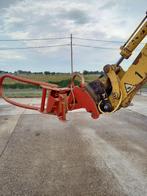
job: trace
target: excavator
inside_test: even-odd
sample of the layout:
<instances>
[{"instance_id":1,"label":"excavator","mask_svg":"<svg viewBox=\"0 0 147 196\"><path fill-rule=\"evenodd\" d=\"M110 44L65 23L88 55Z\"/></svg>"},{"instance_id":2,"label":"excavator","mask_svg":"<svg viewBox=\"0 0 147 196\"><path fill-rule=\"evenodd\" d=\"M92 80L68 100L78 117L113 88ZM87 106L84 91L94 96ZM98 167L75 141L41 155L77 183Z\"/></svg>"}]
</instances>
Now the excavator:
<instances>
[{"instance_id":1,"label":"excavator","mask_svg":"<svg viewBox=\"0 0 147 196\"><path fill-rule=\"evenodd\" d=\"M71 77L71 80L68 86L64 88L62 88L54 84L36 81L16 76L9 74L2 75L0 78L0 96L7 102L16 106L28 109L36 110L46 114L52 114L58 116L58 118L62 120L66 120L66 112L74 110L81 108L85 108L88 113L90 113L92 118L97 119L100 114L111 113L115 112L121 108L129 106L133 98L137 92L147 81L147 42L134 61L130 66L127 71L124 71L121 65L120 65L124 59L129 59L133 52L144 38L146 37L147 33L147 11L145 16L135 30L131 35L124 45L120 47L120 54L121 56L118 61L114 64L110 65L108 64L103 67L104 74L100 76L96 79L87 84L84 80L84 76L78 73L74 73ZM37 106L35 105L21 104L5 96L4 89L4 81L8 78L21 82L40 87L42 91L41 103ZM75 79L77 76L80 80L80 85L75 85Z\"/></svg>"}]
</instances>

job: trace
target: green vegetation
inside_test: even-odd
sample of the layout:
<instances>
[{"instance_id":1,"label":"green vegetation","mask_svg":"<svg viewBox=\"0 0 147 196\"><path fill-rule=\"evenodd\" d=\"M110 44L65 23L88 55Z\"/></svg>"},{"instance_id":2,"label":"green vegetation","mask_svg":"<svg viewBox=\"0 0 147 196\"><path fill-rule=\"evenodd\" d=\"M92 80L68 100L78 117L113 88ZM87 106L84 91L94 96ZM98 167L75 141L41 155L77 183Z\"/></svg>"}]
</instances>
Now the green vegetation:
<instances>
[{"instance_id":1,"label":"green vegetation","mask_svg":"<svg viewBox=\"0 0 147 196\"><path fill-rule=\"evenodd\" d=\"M29 88L31 89L5 89L4 93L6 97L13 98L27 98L32 97L30 98L37 97L41 97L42 93L42 90L40 89L33 89Z\"/></svg>"},{"instance_id":2,"label":"green vegetation","mask_svg":"<svg viewBox=\"0 0 147 196\"><path fill-rule=\"evenodd\" d=\"M41 88L37 86L24 83L20 82L10 79L5 79L4 83L5 95L9 97L40 97L41 95ZM71 75L68 73L63 73L47 72L41 73L43 72L37 73L35 73L20 71L17 72L16 71L14 75L37 81L40 81L49 83L56 84L60 87L65 87L69 84L71 79ZM89 82L96 79L102 72L91 72L85 71L83 72L84 74L85 82ZM79 85L80 83L80 81L77 77L74 84ZM147 88L147 84L146 83L143 87L143 88ZM5 72L0 71L0 74L4 74Z\"/></svg>"},{"instance_id":3,"label":"green vegetation","mask_svg":"<svg viewBox=\"0 0 147 196\"><path fill-rule=\"evenodd\" d=\"M11 84L7 83L3 85L4 87L4 89L39 89L39 87L34 85L25 84L21 83L11 83L13 84L9 83Z\"/></svg>"},{"instance_id":4,"label":"green vegetation","mask_svg":"<svg viewBox=\"0 0 147 196\"><path fill-rule=\"evenodd\" d=\"M41 88L37 86L28 84L26 83L19 82L11 79L5 79L4 84L3 82L5 96L10 97L15 97L13 98L20 97L41 97L42 93ZM17 74L17 76L22 77L36 81L40 81L49 83L56 84L60 87L67 87L71 80L71 75L69 74L53 74L32 73L28 74ZM92 74L90 75L86 75L85 80L86 78L86 82L88 82L96 78L96 75L92 75ZM74 81L75 85L79 85L80 83L79 79L78 78Z\"/></svg>"},{"instance_id":5,"label":"green vegetation","mask_svg":"<svg viewBox=\"0 0 147 196\"><path fill-rule=\"evenodd\" d=\"M12 82L9 81L8 83L8 81L3 84L5 85L3 85L5 89L39 89L40 87L34 85L28 84L27 84L20 82L18 84L17 80L16 83ZM60 87L67 87L70 83L70 79L63 79L65 80L55 81L51 81L53 80L46 81L47 83L56 84ZM80 83L80 81L76 80L74 81L75 85L79 85Z\"/></svg>"},{"instance_id":6,"label":"green vegetation","mask_svg":"<svg viewBox=\"0 0 147 196\"><path fill-rule=\"evenodd\" d=\"M64 80L59 81L51 82L53 81L48 81L48 83L51 83L56 84L60 87L67 87L70 83L71 80L70 79L66 79ZM79 85L80 83L80 81L76 80L74 82L75 85Z\"/></svg>"}]
</instances>

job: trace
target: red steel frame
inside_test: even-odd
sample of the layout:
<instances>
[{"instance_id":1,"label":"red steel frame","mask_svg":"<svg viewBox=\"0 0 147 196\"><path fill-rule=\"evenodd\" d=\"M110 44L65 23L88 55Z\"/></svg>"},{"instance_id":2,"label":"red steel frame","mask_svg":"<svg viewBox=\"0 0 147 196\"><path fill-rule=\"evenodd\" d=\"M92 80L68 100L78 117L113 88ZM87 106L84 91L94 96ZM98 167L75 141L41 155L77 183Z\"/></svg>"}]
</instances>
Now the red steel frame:
<instances>
[{"instance_id":1,"label":"red steel frame","mask_svg":"<svg viewBox=\"0 0 147 196\"><path fill-rule=\"evenodd\" d=\"M28 109L40 111L41 113L52 114L56 115L62 120L66 120L66 115L67 111L76 110L74 109L84 108L89 112L91 113L91 117L95 119L99 117L99 112L97 108L96 104L92 98L85 89L84 77L78 74L74 74L71 81L71 85L69 87L63 88L58 87L57 85L44 82L35 81L28 79L8 74L6 74L0 77L0 97L1 97L7 102L16 106ZM11 99L5 96L4 93L3 83L6 78L9 78L14 80L32 85L34 85L42 88L42 96L41 100L40 107L36 106L18 103ZM77 76L81 77L82 81L79 87L74 85L74 80L76 76Z\"/></svg>"}]
</instances>

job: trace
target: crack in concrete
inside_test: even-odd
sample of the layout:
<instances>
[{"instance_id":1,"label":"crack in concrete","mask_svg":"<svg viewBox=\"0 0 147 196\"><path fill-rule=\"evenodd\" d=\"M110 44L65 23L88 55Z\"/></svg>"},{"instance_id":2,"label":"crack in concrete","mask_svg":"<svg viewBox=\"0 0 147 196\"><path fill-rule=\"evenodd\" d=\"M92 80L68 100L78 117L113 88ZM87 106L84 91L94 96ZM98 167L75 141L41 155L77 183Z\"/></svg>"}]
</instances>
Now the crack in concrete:
<instances>
[{"instance_id":1,"label":"crack in concrete","mask_svg":"<svg viewBox=\"0 0 147 196\"><path fill-rule=\"evenodd\" d=\"M13 128L9 137L3 149L0 154L0 159L1 159L7 148L10 142L10 141L14 134L16 128L19 123L19 121L24 112L23 110L22 112L19 116L17 120L15 126L14 124L14 128Z\"/></svg>"}]
</instances>

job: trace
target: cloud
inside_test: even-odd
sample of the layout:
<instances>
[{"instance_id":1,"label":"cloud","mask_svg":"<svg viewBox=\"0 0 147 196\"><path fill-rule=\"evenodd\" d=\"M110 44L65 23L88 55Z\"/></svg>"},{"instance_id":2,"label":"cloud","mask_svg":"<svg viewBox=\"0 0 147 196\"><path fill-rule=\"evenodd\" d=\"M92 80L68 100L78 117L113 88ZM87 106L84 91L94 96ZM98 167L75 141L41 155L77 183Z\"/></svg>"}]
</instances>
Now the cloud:
<instances>
[{"instance_id":1,"label":"cloud","mask_svg":"<svg viewBox=\"0 0 147 196\"><path fill-rule=\"evenodd\" d=\"M10 36L12 32L12 37L14 37L14 31L21 31L28 32L28 36L32 37L37 35L40 36L49 36L73 33L74 34L81 34L79 35L85 34L93 36L94 35L103 33L105 38L118 36L120 39L125 37L123 28L119 23L120 18L118 17L118 13L116 12L115 7L111 9L111 12L101 9L102 6L108 6L108 4L110 8L111 1L105 0L103 2L99 1L97 4L96 2L92 5L86 2L77 3L73 2L69 4L69 1L65 0L61 1L56 0L51 2L47 1L35 0L35 4L33 0L27 0L15 4L10 6L9 8L5 9L5 14L3 15L4 25L3 23L4 32ZM120 29L120 31L118 30L118 25ZM122 33L119 32L123 30Z\"/></svg>"},{"instance_id":2,"label":"cloud","mask_svg":"<svg viewBox=\"0 0 147 196\"><path fill-rule=\"evenodd\" d=\"M120 3L120 4L115 0L93 1L91 4L86 1L82 1L78 2L74 1L69 3L69 0L64 0L60 1L56 0L55 1L29 0L25 0L10 6L8 9L5 9L4 20L4 29L6 34L8 33L11 37L11 31L14 38L14 32L17 31L17 33L23 31L28 33L28 37L37 37L66 35L71 33L83 36L84 35L91 36L96 38L113 39L126 39L130 30L130 26L134 23L134 19L126 13L125 17L121 14L122 7L128 9L127 7ZM122 13L124 14L125 9Z\"/></svg>"},{"instance_id":3,"label":"cloud","mask_svg":"<svg viewBox=\"0 0 147 196\"><path fill-rule=\"evenodd\" d=\"M126 40L138 23L139 19L141 19L144 14L146 0L137 0L133 2L125 0L124 1L110 0L79 0L72 1L68 0L26 0L20 1L5 0L5 4L3 3L0 4L1 9L0 16L0 37L8 39L19 39L36 38L59 37L69 36L72 33L76 37L100 39L113 40ZM27 63L41 64L45 63L58 65L61 64L64 70L66 64L70 62L69 54L70 54L69 48L59 47L56 48L40 49L25 51L24 52L28 59L32 58L36 59ZM100 51L101 50L79 48L75 47L74 52L75 64L80 65L80 69L89 69L89 64L93 63L95 65L100 63L102 68L103 64L108 63L113 60L114 62L118 55L119 51L114 52L110 50ZM14 47L37 46L44 45L65 44L69 44L70 40L66 39L64 40L58 40L23 42L5 43L5 47ZM109 47L115 47L119 48L119 45L110 44L101 42L92 42L76 40L74 39L74 43L80 44ZM22 53L19 50L14 53L17 54L15 59L19 59ZM13 55L8 56L14 58Z\"/></svg>"},{"instance_id":4,"label":"cloud","mask_svg":"<svg viewBox=\"0 0 147 196\"><path fill-rule=\"evenodd\" d=\"M16 3L16 2L20 0L3 0L5 1L0 1L0 8L6 8L12 4Z\"/></svg>"},{"instance_id":5,"label":"cloud","mask_svg":"<svg viewBox=\"0 0 147 196\"><path fill-rule=\"evenodd\" d=\"M103 10L113 8L115 5L116 7L116 1L114 0L110 1L107 2L103 4L105 5L103 5L98 8Z\"/></svg>"},{"instance_id":6,"label":"cloud","mask_svg":"<svg viewBox=\"0 0 147 196\"><path fill-rule=\"evenodd\" d=\"M119 2L116 0L91 1L91 4L87 1L77 1L71 2L68 0L61 0L63 1L55 0L49 0L51 1L43 0L26 0L24 1L20 1L10 5L9 7L4 9L2 16L3 26L3 32L7 35L13 38L17 38L17 34L24 32L28 37L32 37L36 36L40 37L49 36L67 35L71 33L80 35L99 36L103 36L103 38L111 39L112 38L123 39L127 38L130 27L134 21L134 18L131 17L131 12L129 18L127 12L122 16L122 9L124 13L129 8L123 3ZM14 35L16 31L16 36Z\"/></svg>"},{"instance_id":7,"label":"cloud","mask_svg":"<svg viewBox=\"0 0 147 196\"><path fill-rule=\"evenodd\" d=\"M16 53L18 52L12 51L0 51L0 62L6 60L24 60L25 58L25 56L21 54Z\"/></svg>"},{"instance_id":8,"label":"cloud","mask_svg":"<svg viewBox=\"0 0 147 196\"><path fill-rule=\"evenodd\" d=\"M72 21L77 24L82 25L88 23L89 23L90 19L91 19L90 16L88 16L87 12L79 9L73 9L68 11L64 11L60 13L59 12L59 17L62 17L64 19L68 19L66 20Z\"/></svg>"}]
</instances>

